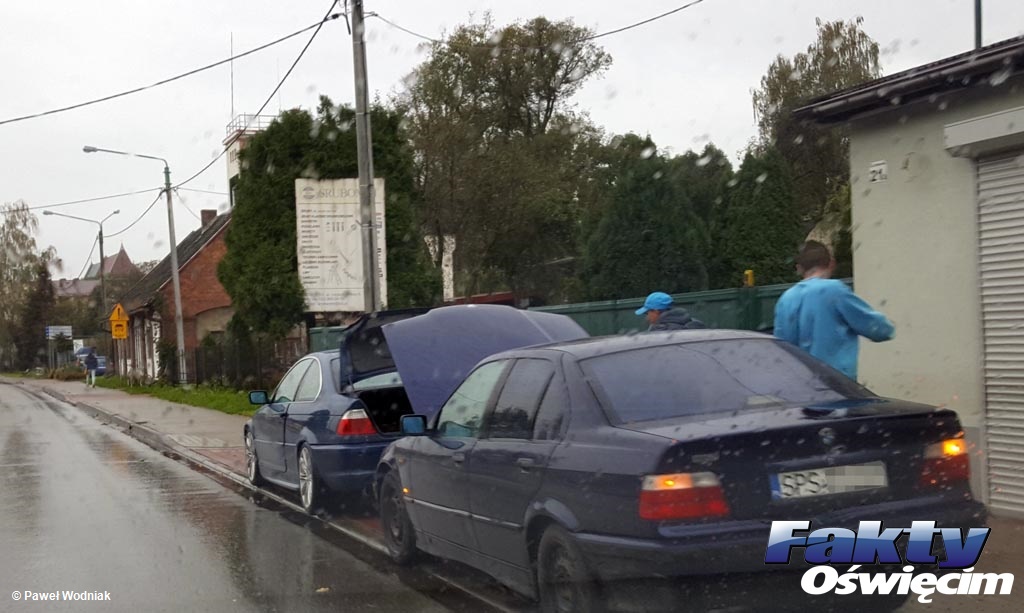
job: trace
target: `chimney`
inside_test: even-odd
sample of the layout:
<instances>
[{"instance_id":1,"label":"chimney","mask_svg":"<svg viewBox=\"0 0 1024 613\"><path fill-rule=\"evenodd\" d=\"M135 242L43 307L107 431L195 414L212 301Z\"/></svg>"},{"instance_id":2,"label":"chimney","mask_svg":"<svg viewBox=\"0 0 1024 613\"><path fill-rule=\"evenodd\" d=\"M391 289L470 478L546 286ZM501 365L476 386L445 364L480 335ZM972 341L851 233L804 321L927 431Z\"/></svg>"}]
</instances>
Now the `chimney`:
<instances>
[{"instance_id":1,"label":"chimney","mask_svg":"<svg viewBox=\"0 0 1024 613\"><path fill-rule=\"evenodd\" d=\"M204 230L215 220L217 216L217 211L215 210L205 209L201 211L201 223Z\"/></svg>"}]
</instances>

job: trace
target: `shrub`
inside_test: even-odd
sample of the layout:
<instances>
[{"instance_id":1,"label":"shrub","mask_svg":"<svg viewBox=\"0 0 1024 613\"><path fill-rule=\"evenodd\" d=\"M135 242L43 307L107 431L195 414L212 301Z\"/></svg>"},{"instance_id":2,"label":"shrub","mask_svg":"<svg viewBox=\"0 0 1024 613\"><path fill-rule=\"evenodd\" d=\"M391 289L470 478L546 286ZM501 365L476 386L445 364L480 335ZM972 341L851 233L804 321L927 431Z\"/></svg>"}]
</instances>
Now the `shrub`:
<instances>
[{"instance_id":1,"label":"shrub","mask_svg":"<svg viewBox=\"0 0 1024 613\"><path fill-rule=\"evenodd\" d=\"M86 374L84 370L75 366L65 366L60 368L49 371L48 378L63 381L84 381L86 378Z\"/></svg>"}]
</instances>

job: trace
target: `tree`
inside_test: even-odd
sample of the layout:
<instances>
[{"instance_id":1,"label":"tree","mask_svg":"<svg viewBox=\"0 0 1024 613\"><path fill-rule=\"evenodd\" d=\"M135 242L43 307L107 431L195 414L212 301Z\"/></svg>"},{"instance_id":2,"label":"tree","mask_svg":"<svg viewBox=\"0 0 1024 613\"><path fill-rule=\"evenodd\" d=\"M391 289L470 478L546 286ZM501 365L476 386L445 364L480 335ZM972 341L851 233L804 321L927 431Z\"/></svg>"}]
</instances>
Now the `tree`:
<instances>
[{"instance_id":1,"label":"tree","mask_svg":"<svg viewBox=\"0 0 1024 613\"><path fill-rule=\"evenodd\" d=\"M796 280L793 259L803 236L799 226L789 168L780 154L772 149L759 155L748 153L736 175L730 182L720 221L715 225L719 229L715 241L715 250L720 258L719 278L714 280L715 287L737 287L741 284L744 270L753 269L758 285L792 282Z\"/></svg>"},{"instance_id":2,"label":"tree","mask_svg":"<svg viewBox=\"0 0 1024 613\"><path fill-rule=\"evenodd\" d=\"M5 204L0 209L0 293L0 367L11 368L16 360L15 336L20 322L21 310L36 279L39 264L58 267L60 263L52 246L38 252L34 236L38 229L38 220L23 200Z\"/></svg>"},{"instance_id":3,"label":"tree","mask_svg":"<svg viewBox=\"0 0 1024 613\"><path fill-rule=\"evenodd\" d=\"M612 59L589 39L593 33L569 20L553 22L540 18L496 29L488 16L483 22L459 26L446 40L432 45L429 57L411 74L399 103L408 108L411 138L416 151L418 200L422 205L426 233L436 236L455 236L456 286L466 293L509 288L521 295L534 293L550 280L552 260L575 256L578 236L580 167L587 165L587 144L596 132L570 105L570 100L588 80L604 72Z\"/></svg>"},{"instance_id":4,"label":"tree","mask_svg":"<svg viewBox=\"0 0 1024 613\"><path fill-rule=\"evenodd\" d=\"M613 299L635 297L657 290L673 293L707 289L707 275L704 257L707 235L684 190L666 177L667 161L657 152L651 137L628 136L613 140L612 146L619 150L619 166L606 169L606 179L610 186L611 198L586 244L583 256L582 283L589 299Z\"/></svg>"},{"instance_id":5,"label":"tree","mask_svg":"<svg viewBox=\"0 0 1024 613\"><path fill-rule=\"evenodd\" d=\"M236 311L234 330L254 329L279 338L304 319L304 294L297 271L294 181L300 177L331 179L358 176L353 110L348 107L337 108L324 96L315 115L303 110L284 111L267 129L254 137L242 152L235 207L226 238L228 250L218 269L218 277L230 296ZM418 233L411 206L412 184L412 153L405 138L401 113L375 105L371 111L375 173L386 180L386 220L389 308L433 304L437 278L430 269L425 246Z\"/></svg>"},{"instance_id":6,"label":"tree","mask_svg":"<svg viewBox=\"0 0 1024 613\"><path fill-rule=\"evenodd\" d=\"M18 319L18 327L14 334L13 340L17 348L18 368L25 370L41 364L46 354L47 343L45 331L55 304L55 295L48 264L41 261L34 265L34 282L20 311Z\"/></svg>"},{"instance_id":7,"label":"tree","mask_svg":"<svg viewBox=\"0 0 1024 613\"><path fill-rule=\"evenodd\" d=\"M732 166L726 154L712 143L708 143L700 153L689 151L668 161L667 177L675 182L688 194L695 213L706 225L710 225L714 209L722 204L724 186L733 176Z\"/></svg>"},{"instance_id":8,"label":"tree","mask_svg":"<svg viewBox=\"0 0 1024 613\"><path fill-rule=\"evenodd\" d=\"M71 325L75 337L87 337L97 335L101 330L100 326L101 316L99 308L100 300L96 291L86 300L70 297L57 298L51 314L51 323L62 325Z\"/></svg>"},{"instance_id":9,"label":"tree","mask_svg":"<svg viewBox=\"0 0 1024 613\"><path fill-rule=\"evenodd\" d=\"M776 148L791 168L797 209L802 230L806 233L824 220L829 213L829 204L839 202L837 195L850 182L848 143L848 130L844 127L825 127L797 122L792 116L792 111L809 100L880 77L879 45L862 30L862 17L853 21L817 22L817 39L808 48L791 59L780 56L771 64L758 89L752 93L760 134L760 148ZM839 221L848 216L845 211L838 211ZM848 225L837 230L849 231Z\"/></svg>"},{"instance_id":10,"label":"tree","mask_svg":"<svg viewBox=\"0 0 1024 613\"><path fill-rule=\"evenodd\" d=\"M143 276L147 274L155 268L159 264L161 260L151 260L142 262L136 264L136 266Z\"/></svg>"}]
</instances>

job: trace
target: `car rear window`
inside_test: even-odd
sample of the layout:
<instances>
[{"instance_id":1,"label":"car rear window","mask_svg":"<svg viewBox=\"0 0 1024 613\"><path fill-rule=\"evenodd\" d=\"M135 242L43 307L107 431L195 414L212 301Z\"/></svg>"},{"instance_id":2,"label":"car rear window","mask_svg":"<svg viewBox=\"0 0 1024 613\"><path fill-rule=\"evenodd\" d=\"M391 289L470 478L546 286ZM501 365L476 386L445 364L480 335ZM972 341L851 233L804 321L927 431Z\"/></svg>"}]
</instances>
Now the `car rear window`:
<instances>
[{"instance_id":1,"label":"car rear window","mask_svg":"<svg viewBox=\"0 0 1024 613\"><path fill-rule=\"evenodd\" d=\"M744 339L688 343L640 348L581 360L581 365L592 386L621 422L647 421L683 416L734 411L754 408L795 406L833 402L846 399L872 397L871 393L855 382L792 346L772 339Z\"/></svg>"}]
</instances>

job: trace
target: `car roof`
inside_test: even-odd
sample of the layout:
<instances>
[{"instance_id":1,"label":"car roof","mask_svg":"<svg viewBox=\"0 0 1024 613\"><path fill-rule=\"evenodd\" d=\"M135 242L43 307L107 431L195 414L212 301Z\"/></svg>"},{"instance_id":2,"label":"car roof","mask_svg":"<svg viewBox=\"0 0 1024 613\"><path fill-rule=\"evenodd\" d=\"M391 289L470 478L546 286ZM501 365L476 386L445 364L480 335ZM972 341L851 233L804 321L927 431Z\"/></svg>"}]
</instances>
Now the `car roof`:
<instances>
[{"instance_id":1,"label":"car roof","mask_svg":"<svg viewBox=\"0 0 1024 613\"><path fill-rule=\"evenodd\" d=\"M763 333L740 330L698 329L688 330L638 333L634 334L598 337L526 347L493 355L488 359L506 359L516 357L532 351L556 351L570 355L579 360L606 354L637 349L689 343L713 341L728 341L752 339L759 340L766 339L774 341L774 337Z\"/></svg>"}]
</instances>

